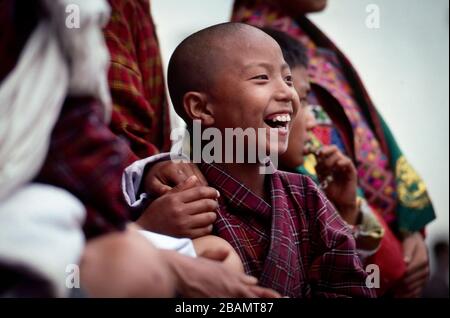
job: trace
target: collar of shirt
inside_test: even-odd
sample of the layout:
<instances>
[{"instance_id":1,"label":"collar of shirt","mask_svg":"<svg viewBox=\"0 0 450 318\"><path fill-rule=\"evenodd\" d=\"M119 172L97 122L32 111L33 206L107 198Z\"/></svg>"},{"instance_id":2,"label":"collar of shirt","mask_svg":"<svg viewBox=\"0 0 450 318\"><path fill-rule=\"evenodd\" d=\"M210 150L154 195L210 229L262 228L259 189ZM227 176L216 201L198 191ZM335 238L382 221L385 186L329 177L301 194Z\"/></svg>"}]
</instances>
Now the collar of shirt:
<instances>
[{"instance_id":1,"label":"collar of shirt","mask_svg":"<svg viewBox=\"0 0 450 318\"><path fill-rule=\"evenodd\" d=\"M272 213L272 206L263 199L258 196L245 186L226 172L219 168L217 165L205 163L198 164L201 171L202 171L210 186L217 189L221 194L220 200L224 200L230 208L230 213L234 213L239 212L239 215L244 217L246 216L250 217L263 218L264 221L270 221Z\"/></svg>"}]
</instances>

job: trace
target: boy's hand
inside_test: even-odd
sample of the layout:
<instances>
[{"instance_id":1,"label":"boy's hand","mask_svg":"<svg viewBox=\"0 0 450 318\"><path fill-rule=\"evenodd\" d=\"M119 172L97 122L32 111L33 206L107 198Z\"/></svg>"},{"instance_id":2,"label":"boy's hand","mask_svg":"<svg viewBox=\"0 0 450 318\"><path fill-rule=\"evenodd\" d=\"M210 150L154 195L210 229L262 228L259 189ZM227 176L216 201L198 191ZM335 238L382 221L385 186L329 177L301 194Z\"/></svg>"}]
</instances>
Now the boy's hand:
<instances>
[{"instance_id":1,"label":"boy's hand","mask_svg":"<svg viewBox=\"0 0 450 318\"><path fill-rule=\"evenodd\" d=\"M169 191L174 187L185 181L192 176L197 176L196 183L199 186L208 186L207 182L203 175L195 164L191 163L176 163L170 160L157 163L152 166L146 175L144 188L146 192L157 197L161 196Z\"/></svg>"},{"instance_id":2,"label":"boy's hand","mask_svg":"<svg viewBox=\"0 0 450 318\"><path fill-rule=\"evenodd\" d=\"M136 223L147 230L175 237L192 238L192 239L210 234L213 228L213 224L217 217L215 210L218 208L217 198L219 197L219 192L211 187L202 186L198 186L198 180L196 176L191 176L161 197L152 202L148 208L143 213Z\"/></svg>"},{"instance_id":3,"label":"boy's hand","mask_svg":"<svg viewBox=\"0 0 450 318\"><path fill-rule=\"evenodd\" d=\"M421 233L414 233L407 237L403 242L403 248L407 269L406 274L401 284L396 293L396 296L402 298L415 298L420 297L421 293L427 282L429 274L429 260L427 248Z\"/></svg>"},{"instance_id":4,"label":"boy's hand","mask_svg":"<svg viewBox=\"0 0 450 318\"><path fill-rule=\"evenodd\" d=\"M169 264L169 268L175 273L177 291L182 297L199 298L211 297L214 298L258 298L280 298L279 294L273 290L261 287L257 285L257 279L251 276L228 269L221 261L228 255L218 255L218 259L195 258L187 257L172 251L162 251L166 262Z\"/></svg>"},{"instance_id":5,"label":"boy's hand","mask_svg":"<svg viewBox=\"0 0 450 318\"><path fill-rule=\"evenodd\" d=\"M335 146L324 146L317 155L318 165L317 163L316 170L320 181L325 180L328 176L332 176L332 181L330 181L324 191L328 198L335 206L343 218L350 224L355 224L358 216L358 208L356 199L357 179L357 172L351 160L347 157Z\"/></svg>"}]
</instances>

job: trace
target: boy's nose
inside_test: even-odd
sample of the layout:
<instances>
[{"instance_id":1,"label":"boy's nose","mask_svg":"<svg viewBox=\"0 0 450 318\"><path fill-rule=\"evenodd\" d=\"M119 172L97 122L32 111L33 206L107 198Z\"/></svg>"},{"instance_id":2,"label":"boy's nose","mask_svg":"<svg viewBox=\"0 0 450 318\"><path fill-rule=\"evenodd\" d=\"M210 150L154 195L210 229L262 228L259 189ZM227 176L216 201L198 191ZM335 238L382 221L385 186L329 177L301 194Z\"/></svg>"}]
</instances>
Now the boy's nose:
<instances>
[{"instance_id":1,"label":"boy's nose","mask_svg":"<svg viewBox=\"0 0 450 318\"><path fill-rule=\"evenodd\" d=\"M277 86L275 96L277 100L285 102L292 102L294 99L294 91L293 87L291 87L285 82L283 81Z\"/></svg>"}]
</instances>

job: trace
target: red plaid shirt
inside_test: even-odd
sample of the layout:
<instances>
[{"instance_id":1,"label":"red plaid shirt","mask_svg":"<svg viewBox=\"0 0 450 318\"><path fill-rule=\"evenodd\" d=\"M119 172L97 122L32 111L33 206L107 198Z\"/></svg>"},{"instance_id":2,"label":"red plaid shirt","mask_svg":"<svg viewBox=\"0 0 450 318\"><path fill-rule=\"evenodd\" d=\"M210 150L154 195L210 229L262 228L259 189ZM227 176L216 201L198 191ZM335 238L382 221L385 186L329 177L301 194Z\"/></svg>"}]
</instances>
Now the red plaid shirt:
<instances>
[{"instance_id":1,"label":"red plaid shirt","mask_svg":"<svg viewBox=\"0 0 450 318\"><path fill-rule=\"evenodd\" d=\"M112 10L110 20L104 31L105 38L111 57L111 63L109 73L109 83L114 105L111 127L114 133L125 138L129 143L134 153L141 158L147 157L170 148L170 122L168 105L166 101L163 71L159 46L153 21L151 16L149 0L108 0Z\"/></svg>"},{"instance_id":2,"label":"red plaid shirt","mask_svg":"<svg viewBox=\"0 0 450 318\"><path fill-rule=\"evenodd\" d=\"M113 134L109 128L102 122L103 114L100 104L92 98L68 98L64 105L59 119L53 131L49 151L45 163L37 181L48 183L66 189L82 201L87 209L87 218L85 224L85 234L90 237L123 228L125 224L130 218L130 209L124 200L121 188L121 177L125 168L137 159L125 142Z\"/></svg>"},{"instance_id":3,"label":"red plaid shirt","mask_svg":"<svg viewBox=\"0 0 450 318\"><path fill-rule=\"evenodd\" d=\"M266 202L225 172L211 164L201 164L200 168L211 186L219 190L222 195L219 201L218 218L215 224L215 234L227 240L240 255L247 273L258 277L261 285L271 288L289 297L374 297L374 292L365 286L367 276L356 253L354 240L350 231L334 209L312 180L304 176L278 171L270 177L270 192L272 199L272 206Z\"/></svg>"}]
</instances>

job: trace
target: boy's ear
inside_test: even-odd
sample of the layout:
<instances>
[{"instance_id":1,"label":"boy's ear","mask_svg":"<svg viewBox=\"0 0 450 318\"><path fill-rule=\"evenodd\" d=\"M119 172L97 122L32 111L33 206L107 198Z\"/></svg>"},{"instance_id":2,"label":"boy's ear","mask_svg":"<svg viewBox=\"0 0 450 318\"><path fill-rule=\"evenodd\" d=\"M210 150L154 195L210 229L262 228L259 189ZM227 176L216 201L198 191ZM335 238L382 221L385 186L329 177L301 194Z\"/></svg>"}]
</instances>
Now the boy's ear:
<instances>
[{"instance_id":1,"label":"boy's ear","mask_svg":"<svg viewBox=\"0 0 450 318\"><path fill-rule=\"evenodd\" d=\"M201 120L202 126L210 126L214 124L215 120L212 112L211 111L211 106L208 102L207 96L203 93L195 92L189 92L184 95L183 103L184 109L186 113L191 120Z\"/></svg>"}]
</instances>

